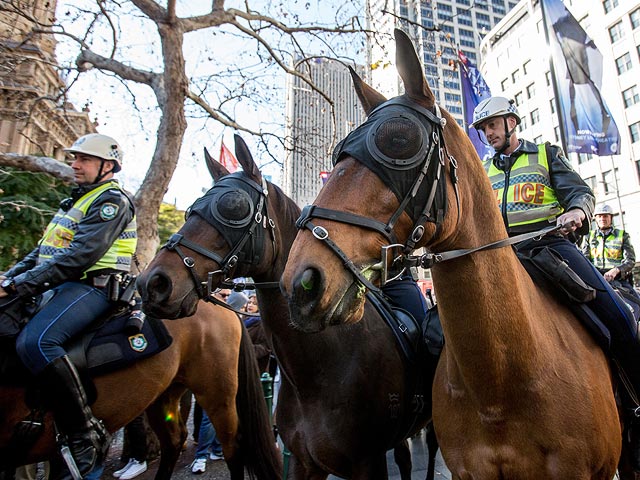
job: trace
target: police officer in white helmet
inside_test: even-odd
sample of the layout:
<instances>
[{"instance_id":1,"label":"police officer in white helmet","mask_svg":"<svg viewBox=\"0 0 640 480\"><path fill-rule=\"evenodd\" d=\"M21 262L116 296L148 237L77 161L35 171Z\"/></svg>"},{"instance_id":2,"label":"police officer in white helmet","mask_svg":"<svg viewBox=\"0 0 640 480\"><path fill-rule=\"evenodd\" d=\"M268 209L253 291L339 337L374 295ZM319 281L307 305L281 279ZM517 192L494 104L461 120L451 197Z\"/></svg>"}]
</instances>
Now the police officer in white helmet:
<instances>
[{"instance_id":1,"label":"police officer in white helmet","mask_svg":"<svg viewBox=\"0 0 640 480\"><path fill-rule=\"evenodd\" d=\"M582 247L583 254L589 259L609 283L616 282L633 294L632 270L635 265L635 252L628 233L624 229L613 227L613 208L607 204L601 204L596 209L594 213L597 228L591 231Z\"/></svg>"},{"instance_id":2,"label":"police officer in white helmet","mask_svg":"<svg viewBox=\"0 0 640 480\"><path fill-rule=\"evenodd\" d=\"M493 188L509 236L537 231L552 224L562 227L555 236L548 235L542 239L530 240L517 244L518 253L530 257L539 247L548 247L559 253L575 273L596 290L596 299L587 303L607 327L611 336L610 353L630 380L636 392L640 396L640 345L637 339L637 325L627 306L593 265L575 246L576 234L587 235L595 203L595 198L591 189L573 169L560 148L547 143L537 144L517 138L516 129L520 122L520 117L512 101L504 97L496 96L483 101L475 108L473 125L484 142L491 145L497 151L494 157L483 162ZM634 415L628 415L625 420L631 424L631 449L636 469L640 472L640 420ZM638 405L630 401L625 407L630 411Z\"/></svg>"},{"instance_id":3,"label":"police officer in white helmet","mask_svg":"<svg viewBox=\"0 0 640 480\"><path fill-rule=\"evenodd\" d=\"M73 155L72 169L77 187L72 190L70 198L62 202L60 208L47 227L36 248L0 278L0 297L30 298L49 290L53 290L54 296L26 325L17 336L16 350L20 359L44 389L63 443L69 447L73 459L68 460L69 471L60 478L76 478L85 476L103 457L108 446L109 435L101 421L93 415L80 378L65 349L66 343L81 333L92 323L112 308L114 298L108 294L113 288L113 282L130 269L137 242L134 206L132 201L113 177L121 169L123 153L117 141L106 135L91 134L81 137L66 151Z\"/></svg>"}]
</instances>

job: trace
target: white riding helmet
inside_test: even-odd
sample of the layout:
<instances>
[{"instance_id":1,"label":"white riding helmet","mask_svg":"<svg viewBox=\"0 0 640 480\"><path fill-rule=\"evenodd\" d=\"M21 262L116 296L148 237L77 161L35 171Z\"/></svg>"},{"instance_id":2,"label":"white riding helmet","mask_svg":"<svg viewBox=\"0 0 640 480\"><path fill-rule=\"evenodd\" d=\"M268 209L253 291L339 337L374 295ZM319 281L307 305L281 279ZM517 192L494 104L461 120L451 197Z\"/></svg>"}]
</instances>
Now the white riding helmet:
<instances>
[{"instance_id":1,"label":"white riding helmet","mask_svg":"<svg viewBox=\"0 0 640 480\"><path fill-rule=\"evenodd\" d=\"M65 152L76 153L81 153L94 156L106 160L114 161L116 165L114 172L120 171L122 166L123 151L116 140L111 137L101 134L93 133L82 136L75 141L71 147L63 149Z\"/></svg>"},{"instance_id":2,"label":"white riding helmet","mask_svg":"<svg viewBox=\"0 0 640 480\"><path fill-rule=\"evenodd\" d=\"M477 105L473 113L473 121L470 126L475 128L480 123L494 117L503 116L513 116L516 120L518 125L522 122L513 100L508 99L504 97L496 96L484 100Z\"/></svg>"},{"instance_id":3,"label":"white riding helmet","mask_svg":"<svg viewBox=\"0 0 640 480\"><path fill-rule=\"evenodd\" d=\"M613 210L611 206L607 204L601 204L595 209L594 214L595 215L613 215Z\"/></svg>"}]
</instances>

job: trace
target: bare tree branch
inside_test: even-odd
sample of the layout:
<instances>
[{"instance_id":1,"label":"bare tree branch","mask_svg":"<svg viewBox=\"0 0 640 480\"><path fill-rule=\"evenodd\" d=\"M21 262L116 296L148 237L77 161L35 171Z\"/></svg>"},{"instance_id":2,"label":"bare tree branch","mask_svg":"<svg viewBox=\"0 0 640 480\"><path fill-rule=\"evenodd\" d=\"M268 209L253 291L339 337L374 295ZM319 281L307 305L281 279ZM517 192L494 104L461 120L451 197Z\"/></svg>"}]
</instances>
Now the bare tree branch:
<instances>
[{"instance_id":1,"label":"bare tree branch","mask_svg":"<svg viewBox=\"0 0 640 480\"><path fill-rule=\"evenodd\" d=\"M45 172L65 181L74 181L73 169L69 166L53 158L47 157L41 157L30 155L21 155L10 153L0 153L0 165L18 168L25 171L36 172Z\"/></svg>"}]
</instances>

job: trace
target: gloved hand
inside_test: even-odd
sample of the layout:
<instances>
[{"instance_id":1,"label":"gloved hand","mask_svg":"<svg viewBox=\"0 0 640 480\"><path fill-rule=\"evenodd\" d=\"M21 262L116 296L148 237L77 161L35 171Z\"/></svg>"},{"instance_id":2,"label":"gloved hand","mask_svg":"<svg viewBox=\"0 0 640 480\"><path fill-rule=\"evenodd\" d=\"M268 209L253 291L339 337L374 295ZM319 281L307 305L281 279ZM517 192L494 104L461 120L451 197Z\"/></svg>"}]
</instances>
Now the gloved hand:
<instances>
[{"instance_id":1,"label":"gloved hand","mask_svg":"<svg viewBox=\"0 0 640 480\"><path fill-rule=\"evenodd\" d=\"M615 267L604 273L604 278L609 282L613 281L617 276L620 272L620 270L616 267Z\"/></svg>"},{"instance_id":2,"label":"gloved hand","mask_svg":"<svg viewBox=\"0 0 640 480\"><path fill-rule=\"evenodd\" d=\"M563 225L563 227L560 231L561 234L565 236L581 227L583 222L586 217L585 213L579 208L575 208L565 212L557 218L556 225Z\"/></svg>"}]
</instances>

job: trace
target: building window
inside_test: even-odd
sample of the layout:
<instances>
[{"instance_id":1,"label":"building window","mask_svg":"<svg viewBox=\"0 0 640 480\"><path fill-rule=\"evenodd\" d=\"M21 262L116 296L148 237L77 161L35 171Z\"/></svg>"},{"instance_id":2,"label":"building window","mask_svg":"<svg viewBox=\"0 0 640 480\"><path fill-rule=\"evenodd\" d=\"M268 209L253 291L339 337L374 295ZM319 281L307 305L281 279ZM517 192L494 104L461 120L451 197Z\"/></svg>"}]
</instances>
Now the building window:
<instances>
[{"instance_id":1,"label":"building window","mask_svg":"<svg viewBox=\"0 0 640 480\"><path fill-rule=\"evenodd\" d=\"M536 143L534 144L538 145L544 142L542 136L538 136L534 138L533 143Z\"/></svg>"},{"instance_id":2,"label":"building window","mask_svg":"<svg viewBox=\"0 0 640 480\"><path fill-rule=\"evenodd\" d=\"M580 153L578 155L578 163L581 164L585 163L592 159L592 154L586 153L588 154ZM592 177L594 181L595 184L595 177Z\"/></svg>"},{"instance_id":3,"label":"building window","mask_svg":"<svg viewBox=\"0 0 640 480\"><path fill-rule=\"evenodd\" d=\"M623 92L623 97L625 108L628 108L633 105L640 101L640 96L637 92L636 86L634 86L624 91Z\"/></svg>"},{"instance_id":4,"label":"building window","mask_svg":"<svg viewBox=\"0 0 640 480\"><path fill-rule=\"evenodd\" d=\"M528 61L523 64L523 72L526 76L527 73L529 73L530 63L532 62Z\"/></svg>"},{"instance_id":5,"label":"building window","mask_svg":"<svg viewBox=\"0 0 640 480\"><path fill-rule=\"evenodd\" d=\"M521 116L520 130L519 130L520 132L527 129L528 127L527 121L527 117L523 116L522 118Z\"/></svg>"},{"instance_id":6,"label":"building window","mask_svg":"<svg viewBox=\"0 0 640 480\"><path fill-rule=\"evenodd\" d=\"M610 193L615 192L616 188L618 168L614 168L614 170L608 170L603 172L603 185L605 193Z\"/></svg>"},{"instance_id":7,"label":"building window","mask_svg":"<svg viewBox=\"0 0 640 480\"><path fill-rule=\"evenodd\" d=\"M630 13L630 19L632 27L634 30L640 27L640 8L637 9Z\"/></svg>"},{"instance_id":8,"label":"building window","mask_svg":"<svg viewBox=\"0 0 640 480\"><path fill-rule=\"evenodd\" d=\"M549 71L548 70L545 74L545 78L546 84L547 86L551 86L551 72Z\"/></svg>"},{"instance_id":9,"label":"building window","mask_svg":"<svg viewBox=\"0 0 640 480\"><path fill-rule=\"evenodd\" d=\"M520 106L522 103L522 92L517 92L519 93L516 93L514 98L516 106Z\"/></svg>"},{"instance_id":10,"label":"building window","mask_svg":"<svg viewBox=\"0 0 640 480\"><path fill-rule=\"evenodd\" d=\"M640 122L635 122L629 126L629 130L632 142L633 143L640 141Z\"/></svg>"},{"instance_id":11,"label":"building window","mask_svg":"<svg viewBox=\"0 0 640 480\"><path fill-rule=\"evenodd\" d=\"M531 124L533 125L537 124L540 120L539 110L537 109L536 109L532 111L530 115L531 119Z\"/></svg>"},{"instance_id":12,"label":"building window","mask_svg":"<svg viewBox=\"0 0 640 480\"><path fill-rule=\"evenodd\" d=\"M552 98L550 101L550 109L552 114L556 113L555 112L555 98Z\"/></svg>"},{"instance_id":13,"label":"building window","mask_svg":"<svg viewBox=\"0 0 640 480\"><path fill-rule=\"evenodd\" d=\"M609 33L612 44L618 41L623 38L624 35L622 25L622 21L619 21L611 27L609 29Z\"/></svg>"},{"instance_id":14,"label":"building window","mask_svg":"<svg viewBox=\"0 0 640 480\"><path fill-rule=\"evenodd\" d=\"M603 0L603 5L605 13L609 13L612 9L618 6L618 0Z\"/></svg>"},{"instance_id":15,"label":"building window","mask_svg":"<svg viewBox=\"0 0 640 480\"><path fill-rule=\"evenodd\" d=\"M560 129L557 125L554 129L555 142L559 142L560 140Z\"/></svg>"},{"instance_id":16,"label":"building window","mask_svg":"<svg viewBox=\"0 0 640 480\"><path fill-rule=\"evenodd\" d=\"M508 79L504 79L501 83L501 87L503 92L506 91L508 83Z\"/></svg>"},{"instance_id":17,"label":"building window","mask_svg":"<svg viewBox=\"0 0 640 480\"><path fill-rule=\"evenodd\" d=\"M533 83L526 87L527 95L528 99L530 99L534 97L535 95L535 83L534 85Z\"/></svg>"},{"instance_id":18,"label":"building window","mask_svg":"<svg viewBox=\"0 0 640 480\"><path fill-rule=\"evenodd\" d=\"M595 176L592 176L584 179L586 184L593 190L595 190L597 185Z\"/></svg>"},{"instance_id":19,"label":"building window","mask_svg":"<svg viewBox=\"0 0 640 480\"><path fill-rule=\"evenodd\" d=\"M632 65L631 60L631 58L628 52L615 60L616 64L618 75L620 75L631 69Z\"/></svg>"}]
</instances>

